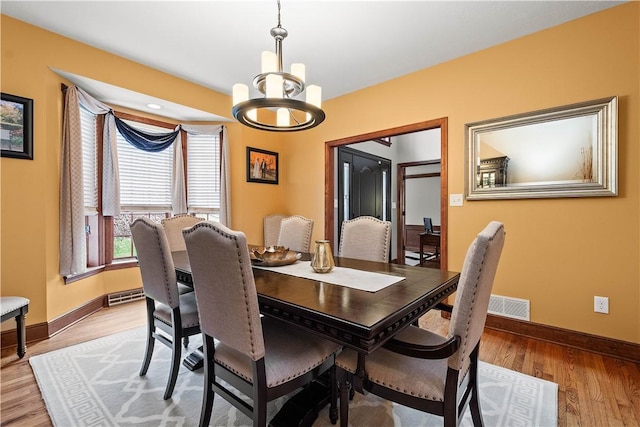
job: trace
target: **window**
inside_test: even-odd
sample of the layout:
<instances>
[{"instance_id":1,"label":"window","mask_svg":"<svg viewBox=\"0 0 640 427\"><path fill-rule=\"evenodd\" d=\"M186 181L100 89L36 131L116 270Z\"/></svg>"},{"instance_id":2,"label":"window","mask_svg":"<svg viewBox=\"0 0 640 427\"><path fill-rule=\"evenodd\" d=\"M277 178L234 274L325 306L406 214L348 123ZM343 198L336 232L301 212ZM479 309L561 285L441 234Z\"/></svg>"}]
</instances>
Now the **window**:
<instances>
[{"instance_id":1,"label":"window","mask_svg":"<svg viewBox=\"0 0 640 427\"><path fill-rule=\"evenodd\" d=\"M195 135L187 134L187 191L188 195L187 202L189 212L207 220L219 220L220 200L220 161L221 155L219 135Z\"/></svg>"},{"instance_id":2,"label":"window","mask_svg":"<svg viewBox=\"0 0 640 427\"><path fill-rule=\"evenodd\" d=\"M160 152L146 152L132 146L118 131L117 138L118 162L120 182L120 195L121 215L113 219L113 259L131 258L135 255L130 229L130 225L137 217L145 216L157 222L171 214L172 196L173 156L173 145ZM150 133L168 133L168 128L128 120L124 121L134 128Z\"/></svg>"},{"instance_id":3,"label":"window","mask_svg":"<svg viewBox=\"0 0 640 427\"><path fill-rule=\"evenodd\" d=\"M80 112L83 158L83 173L84 203L86 214L97 213L98 207L98 195L97 154L96 121L96 116L81 106Z\"/></svg>"},{"instance_id":4,"label":"window","mask_svg":"<svg viewBox=\"0 0 640 427\"><path fill-rule=\"evenodd\" d=\"M83 144L83 177L87 233L87 266L93 267L111 264L116 260L118 266L128 266L133 264L124 262L136 255L130 231L130 224L137 218L143 216L157 222L171 215L173 191L174 145L161 152L150 153L134 148L118 131L116 135L117 141L121 215L114 217L103 216L100 203L102 180L102 132L104 121L102 114L97 116L81 107L81 128ZM207 220L219 220L220 196L221 143L219 135L189 135L183 132L182 141L185 154L185 181L187 189L187 203L189 213ZM144 118L129 114L117 113L128 125L149 133L166 133L175 129L175 124Z\"/></svg>"},{"instance_id":5,"label":"window","mask_svg":"<svg viewBox=\"0 0 640 427\"><path fill-rule=\"evenodd\" d=\"M81 106L80 109L80 122L81 128L83 161L82 165L83 169L83 189L85 216L85 226L87 253L87 266L92 267L100 265L99 248L99 218L98 214L99 206L98 148L97 129L97 119L95 115Z\"/></svg>"}]
</instances>

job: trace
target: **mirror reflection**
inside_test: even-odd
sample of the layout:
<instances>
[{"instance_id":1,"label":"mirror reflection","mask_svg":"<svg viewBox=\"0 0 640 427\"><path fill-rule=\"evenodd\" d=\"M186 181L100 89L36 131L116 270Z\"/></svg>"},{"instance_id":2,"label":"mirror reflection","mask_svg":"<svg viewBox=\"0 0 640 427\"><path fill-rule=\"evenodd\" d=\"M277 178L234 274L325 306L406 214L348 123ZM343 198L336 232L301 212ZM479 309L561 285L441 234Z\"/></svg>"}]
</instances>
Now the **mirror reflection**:
<instances>
[{"instance_id":1,"label":"mirror reflection","mask_svg":"<svg viewBox=\"0 0 640 427\"><path fill-rule=\"evenodd\" d=\"M467 161L466 195L468 199L521 198L528 197L565 197L617 195L617 97L612 97L578 104L466 125Z\"/></svg>"}]
</instances>

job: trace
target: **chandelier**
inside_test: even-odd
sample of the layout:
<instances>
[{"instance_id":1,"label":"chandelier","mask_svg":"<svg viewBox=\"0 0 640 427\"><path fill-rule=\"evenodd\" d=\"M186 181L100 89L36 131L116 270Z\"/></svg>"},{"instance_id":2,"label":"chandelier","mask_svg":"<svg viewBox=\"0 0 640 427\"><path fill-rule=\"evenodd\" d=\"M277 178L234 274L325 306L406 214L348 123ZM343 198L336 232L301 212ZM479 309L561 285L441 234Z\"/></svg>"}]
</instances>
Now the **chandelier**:
<instances>
[{"instance_id":1,"label":"chandelier","mask_svg":"<svg viewBox=\"0 0 640 427\"><path fill-rule=\"evenodd\" d=\"M266 51L262 53L261 72L253 79L253 86L265 96L261 98L249 99L249 89L247 85L238 83L233 86L233 105L232 114L240 123L253 128L269 131L298 131L312 128L324 121L325 115L321 108L321 87L314 85L305 86L305 65L298 63L291 64L291 73L283 72L282 47L282 41L287 37L288 33L286 29L282 28L280 20L280 0L278 0L278 22L277 27L272 28L270 34L275 38L275 52ZM306 102L294 97L304 92L306 86ZM259 114L268 109L269 113Z\"/></svg>"}]
</instances>

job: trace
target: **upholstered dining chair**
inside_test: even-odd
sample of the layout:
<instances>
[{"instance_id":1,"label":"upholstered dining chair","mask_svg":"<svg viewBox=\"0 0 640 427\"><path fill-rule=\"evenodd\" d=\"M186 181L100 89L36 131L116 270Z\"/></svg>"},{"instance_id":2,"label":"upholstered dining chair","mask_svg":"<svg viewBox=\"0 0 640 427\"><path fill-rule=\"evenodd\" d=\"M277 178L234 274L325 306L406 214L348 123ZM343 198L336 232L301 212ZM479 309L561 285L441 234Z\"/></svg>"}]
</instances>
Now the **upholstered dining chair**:
<instances>
[{"instance_id":1,"label":"upholstered dining chair","mask_svg":"<svg viewBox=\"0 0 640 427\"><path fill-rule=\"evenodd\" d=\"M290 393L307 384L321 374L329 370L333 381L335 355L341 349L339 345L315 336L277 319L260 316L257 294L245 235L241 232L231 230L221 224L210 222L203 222L183 231L185 238L200 315L203 340L205 378L203 402L201 411L200 426L209 425L213 404L214 394L218 394L252 419L254 426L266 426L267 402ZM221 380L225 381L253 401L251 405L235 394ZM331 409L335 412L337 397L336 390L332 387Z\"/></svg>"},{"instance_id":2,"label":"upholstered dining chair","mask_svg":"<svg viewBox=\"0 0 640 427\"><path fill-rule=\"evenodd\" d=\"M264 229L264 246L273 246L278 244L278 239L280 231L281 223L282 219L287 216L280 214L273 214L264 217L264 221L263 225Z\"/></svg>"},{"instance_id":3,"label":"upholstered dining chair","mask_svg":"<svg viewBox=\"0 0 640 427\"><path fill-rule=\"evenodd\" d=\"M383 347L365 358L366 378L363 385L364 389L385 399L425 412L444 417L444 426L457 426L469 405L474 426L483 426L477 383L478 355L481 337L485 323L490 295L505 237L504 225L493 220L478 235L469 247L464 262L452 311L448 336L444 337L412 325L401 332ZM341 426L348 426L349 386L356 371L358 357L354 351L345 349L336 359L336 373L340 387L340 410ZM449 310L452 307L444 304L439 307Z\"/></svg>"},{"instance_id":4,"label":"upholstered dining chair","mask_svg":"<svg viewBox=\"0 0 640 427\"><path fill-rule=\"evenodd\" d=\"M286 247L293 251L300 252L309 253L314 222L311 220L299 215L294 215L282 219L278 240L278 245Z\"/></svg>"},{"instance_id":5,"label":"upholstered dining chair","mask_svg":"<svg viewBox=\"0 0 640 427\"><path fill-rule=\"evenodd\" d=\"M186 251L186 247L182 233L182 229L185 228L190 227L199 222L204 220L189 214L178 214L171 217L165 218L161 220L167 239L171 251Z\"/></svg>"},{"instance_id":6,"label":"upholstered dining chair","mask_svg":"<svg viewBox=\"0 0 640 427\"><path fill-rule=\"evenodd\" d=\"M147 310L147 337L145 354L140 371L140 377L146 375L152 356L156 340L169 347L172 351L170 372L164 395L165 400L171 397L176 382L181 356L181 348L180 343L182 338L200 333L199 320L194 292L178 294L176 275L169 245L162 225L143 217L136 219L131 225L131 231L137 253L142 278ZM165 334L158 333L157 329L162 330Z\"/></svg>"},{"instance_id":7,"label":"upholstered dining chair","mask_svg":"<svg viewBox=\"0 0 640 427\"><path fill-rule=\"evenodd\" d=\"M387 221L383 221L371 216L362 216L349 220L345 220L342 224L338 256L343 257L374 261L385 262L389 262L389 254L391 234L391 222Z\"/></svg>"},{"instance_id":8,"label":"upholstered dining chair","mask_svg":"<svg viewBox=\"0 0 640 427\"><path fill-rule=\"evenodd\" d=\"M178 214L171 217L162 219L161 222L165 232L169 246L171 252L178 251L186 251L186 246L182 234L182 229L185 228L190 227L199 222L203 221L203 219L187 214ZM178 290L180 294L188 293L193 291L193 288L183 283L178 282ZM185 348L188 344L188 337L185 337Z\"/></svg>"}]
</instances>

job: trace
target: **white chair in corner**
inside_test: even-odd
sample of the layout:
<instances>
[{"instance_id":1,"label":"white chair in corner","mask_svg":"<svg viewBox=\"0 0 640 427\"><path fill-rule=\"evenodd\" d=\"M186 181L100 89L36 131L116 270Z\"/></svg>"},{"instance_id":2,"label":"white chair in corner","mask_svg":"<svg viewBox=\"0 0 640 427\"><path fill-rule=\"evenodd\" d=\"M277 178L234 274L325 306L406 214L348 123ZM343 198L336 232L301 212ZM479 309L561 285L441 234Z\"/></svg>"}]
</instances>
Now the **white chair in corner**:
<instances>
[{"instance_id":1,"label":"white chair in corner","mask_svg":"<svg viewBox=\"0 0 640 427\"><path fill-rule=\"evenodd\" d=\"M186 251L186 247L182 233L182 229L190 227L204 220L189 214L178 214L171 217L162 219L161 223L164 229L171 252L182 251Z\"/></svg>"},{"instance_id":2,"label":"white chair in corner","mask_svg":"<svg viewBox=\"0 0 640 427\"><path fill-rule=\"evenodd\" d=\"M382 262L388 263L391 234L391 222L387 221L383 221L371 216L362 216L349 220L345 220L342 224L339 251L338 256L342 257Z\"/></svg>"},{"instance_id":3,"label":"white chair in corner","mask_svg":"<svg viewBox=\"0 0 640 427\"><path fill-rule=\"evenodd\" d=\"M182 251L186 251L186 246L182 235L182 231L184 228L188 228L204 220L203 219L187 214L178 214L171 217L162 219L161 221L169 246L171 252ZM192 287L182 283L178 282L178 290L180 294L188 293L193 291ZM189 344L187 336L185 343Z\"/></svg>"},{"instance_id":4,"label":"white chair in corner","mask_svg":"<svg viewBox=\"0 0 640 427\"><path fill-rule=\"evenodd\" d=\"M295 215L282 219L280 231L278 239L278 245L287 247L290 250L298 252L309 253L314 221L298 215Z\"/></svg>"},{"instance_id":5,"label":"white chair in corner","mask_svg":"<svg viewBox=\"0 0 640 427\"><path fill-rule=\"evenodd\" d=\"M278 244L278 239L280 231L281 221L287 216L280 214L273 214L264 217L264 246L272 246Z\"/></svg>"}]
</instances>

